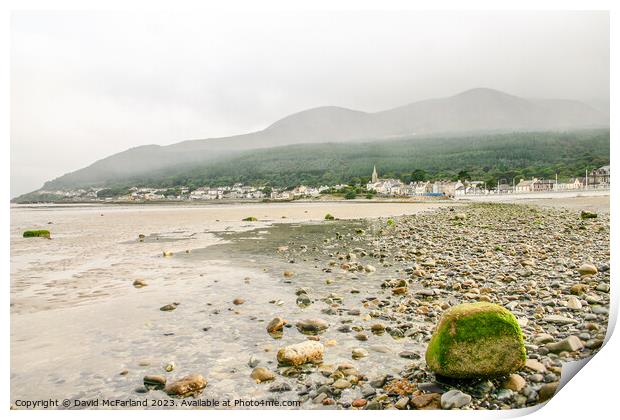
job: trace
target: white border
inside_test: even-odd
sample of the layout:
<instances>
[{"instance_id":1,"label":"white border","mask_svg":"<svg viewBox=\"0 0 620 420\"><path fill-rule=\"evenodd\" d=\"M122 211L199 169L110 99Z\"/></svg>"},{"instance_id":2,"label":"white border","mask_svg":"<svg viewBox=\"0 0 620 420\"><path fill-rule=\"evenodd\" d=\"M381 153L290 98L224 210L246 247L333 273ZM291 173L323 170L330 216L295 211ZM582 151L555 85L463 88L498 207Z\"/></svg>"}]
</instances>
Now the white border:
<instances>
[{"instance_id":1,"label":"white border","mask_svg":"<svg viewBox=\"0 0 620 420\"><path fill-rule=\"evenodd\" d=\"M0 132L3 148L1 168L4 174L2 182L2 253L2 280L4 284L2 322L3 337L1 350L4 376L1 386L2 405L7 411L10 404L9 378L10 374L9 339L9 221L10 107L10 67L8 62L10 49L10 10L208 10L254 10L258 11L281 10L299 11L308 10L610 10L611 30L611 161L617 161L618 137L615 132L618 119L617 83L614 76L618 71L618 31L615 26L618 22L618 2L599 0L586 1L568 0L560 1L544 0L498 1L481 0L459 1L353 0L330 0L300 1L270 0L254 1L244 0L213 2L190 0L165 1L159 0L113 0L99 1L59 0L54 1L34 0L10 0L0 5L0 47L3 53L0 74L2 98L0 102ZM530 414L532 418L608 418L616 411L617 385L620 375L618 359L620 347L617 335L611 336L604 348L545 407ZM261 413L255 411L226 411L192 412L175 410L174 413L159 411L114 412L106 411L73 412L65 411L11 411L10 416L17 418L29 418L41 415L50 418L78 417L106 418L111 414L117 417L147 416L157 418L199 416L235 418L266 415L274 419L285 418L292 414L299 418L315 418L317 411L272 411ZM515 412L480 412L382 411L381 416L399 416L433 418L469 418L510 417L520 414ZM322 411L320 415L357 418L375 417L377 412L361 411ZM618 306L615 267L612 267L612 319L614 324ZM612 216L611 231L613 240L618 237L618 224ZM619 246L612 246L612 261L618 261ZM618 183L612 183L612 198L617 196ZM611 200L612 215L617 213L618 203Z\"/></svg>"}]
</instances>

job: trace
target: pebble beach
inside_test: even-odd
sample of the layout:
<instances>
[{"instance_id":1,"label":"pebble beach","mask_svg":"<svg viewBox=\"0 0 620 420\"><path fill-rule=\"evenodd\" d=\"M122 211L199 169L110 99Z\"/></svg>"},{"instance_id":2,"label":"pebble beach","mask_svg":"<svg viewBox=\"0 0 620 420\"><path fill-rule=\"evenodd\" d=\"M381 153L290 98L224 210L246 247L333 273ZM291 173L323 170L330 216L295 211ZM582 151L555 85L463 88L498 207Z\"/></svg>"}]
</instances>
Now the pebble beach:
<instances>
[{"instance_id":1,"label":"pebble beach","mask_svg":"<svg viewBox=\"0 0 620 420\"><path fill-rule=\"evenodd\" d=\"M602 346L607 329L610 284L608 203L597 197L595 206L584 204L596 217L582 218L584 196L551 206L540 203L456 203L298 204L208 209L143 208L15 209L12 219L11 334L12 360L11 398L103 398L173 400L175 408L184 400L217 399L297 401L299 409L509 409L537 405L549 399L558 387L563 363L590 357ZM500 377L460 379L443 378L430 370L425 361L425 349L442 314L458 304L483 301L500 305L513 313L522 331L527 359L521 370ZM45 226L52 232L52 239L19 238L21 229ZM252 215L256 222L241 222ZM335 220L324 220L329 212Z\"/></svg>"}]
</instances>

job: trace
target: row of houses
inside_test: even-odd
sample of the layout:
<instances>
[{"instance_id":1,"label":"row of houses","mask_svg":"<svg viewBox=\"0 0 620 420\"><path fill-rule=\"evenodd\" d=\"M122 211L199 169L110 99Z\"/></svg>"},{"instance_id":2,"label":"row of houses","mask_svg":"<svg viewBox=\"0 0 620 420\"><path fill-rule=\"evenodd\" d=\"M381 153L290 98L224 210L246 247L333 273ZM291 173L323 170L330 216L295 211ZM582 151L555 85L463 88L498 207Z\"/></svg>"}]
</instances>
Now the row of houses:
<instances>
[{"instance_id":1,"label":"row of houses","mask_svg":"<svg viewBox=\"0 0 620 420\"><path fill-rule=\"evenodd\" d=\"M513 188L516 193L527 192L560 191L577 190L587 188L591 189L604 188L608 188L610 184L610 166L608 165L593 170L589 173L586 172L585 177L575 177L566 182L558 182L557 178L554 180L533 178L529 180L521 179L519 183Z\"/></svg>"},{"instance_id":2,"label":"row of houses","mask_svg":"<svg viewBox=\"0 0 620 420\"><path fill-rule=\"evenodd\" d=\"M379 179L375 166L370 181L366 184L366 189L381 195L391 196L442 195L452 197L470 194L483 194L488 193L487 187L483 181L449 181L445 180L404 183L397 179ZM585 177L577 177L565 182L559 182L555 180L533 178L529 180L521 179L518 185L498 184L495 192L504 193L513 193L573 190L587 188L608 188L610 180L610 166L608 165L588 172Z\"/></svg>"},{"instance_id":3,"label":"row of houses","mask_svg":"<svg viewBox=\"0 0 620 420\"><path fill-rule=\"evenodd\" d=\"M232 199L260 199L265 198L266 195L262 189L237 183L232 186L216 187L201 187L194 190L189 194L189 200L209 200Z\"/></svg>"}]
</instances>

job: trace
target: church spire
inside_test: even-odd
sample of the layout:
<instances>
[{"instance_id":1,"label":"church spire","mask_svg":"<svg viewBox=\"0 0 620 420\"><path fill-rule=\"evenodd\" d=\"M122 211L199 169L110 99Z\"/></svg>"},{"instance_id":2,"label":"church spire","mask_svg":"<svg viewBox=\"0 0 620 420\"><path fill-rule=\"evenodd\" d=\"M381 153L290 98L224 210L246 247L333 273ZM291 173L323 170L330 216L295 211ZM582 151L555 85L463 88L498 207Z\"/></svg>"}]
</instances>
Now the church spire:
<instances>
[{"instance_id":1,"label":"church spire","mask_svg":"<svg viewBox=\"0 0 620 420\"><path fill-rule=\"evenodd\" d=\"M373 171L371 179L371 182L374 183L378 182L378 175L376 170L376 166L373 166Z\"/></svg>"}]
</instances>

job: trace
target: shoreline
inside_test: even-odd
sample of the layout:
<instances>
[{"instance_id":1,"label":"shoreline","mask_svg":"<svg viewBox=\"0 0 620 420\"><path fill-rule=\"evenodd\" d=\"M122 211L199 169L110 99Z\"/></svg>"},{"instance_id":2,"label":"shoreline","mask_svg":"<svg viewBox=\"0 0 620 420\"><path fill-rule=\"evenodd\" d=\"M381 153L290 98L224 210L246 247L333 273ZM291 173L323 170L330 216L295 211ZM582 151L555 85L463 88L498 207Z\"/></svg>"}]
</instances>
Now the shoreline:
<instances>
[{"instance_id":1,"label":"shoreline","mask_svg":"<svg viewBox=\"0 0 620 420\"><path fill-rule=\"evenodd\" d=\"M578 244L559 232L563 242L545 244L536 267L520 266L523 249L529 249L529 258L539 254L540 236L566 219L579 224L577 210L540 209L532 213L527 206L516 206L528 229L507 217L504 210L489 215L482 204L412 206L405 204L366 207L362 217L356 204L340 206L340 221L322 221L330 205L302 206L290 205L252 206L260 210L270 209L270 218L255 222L241 222L239 215L247 215L248 206L199 208L163 207L157 211L130 207L101 213L99 209L16 209L21 218L43 220L54 217L52 241L29 241L12 235L11 240L23 244L12 250L11 259L22 259L22 268L48 265L55 278L70 261L63 257L61 266L40 259L47 253L64 249L63 254L101 241L86 258L90 260L104 252L104 264L78 269L74 287L86 293L77 306L72 299L59 307L21 313L12 305L12 376L11 397L34 391L27 386L36 378L48 392L84 398L141 398L143 376L162 373L170 380L193 372L208 378L207 396L262 399L279 398L304 400L303 408L353 407L353 402L365 408L388 408L403 402L397 386L415 386L405 405L411 408L438 407L438 392L453 386L472 396L475 407L500 408L528 406L539 402L540 387L559 380L558 359L538 352L546 346L532 344L541 326L558 341L568 333L586 334L571 324L554 326L534 317L535 300L555 299L545 305L571 318L592 314L583 296L584 313L569 311L554 296L554 278L545 277L551 261L559 261ZM440 382L422 364L425 344L445 304L487 296L505 305L507 296L521 296L516 307L510 306L519 318L527 319L528 353L544 363L543 381L528 369L520 373L528 385L522 391L499 394L503 382L493 381L484 399L475 395L482 383ZM308 340L308 336L295 330L295 323L304 319L323 319L331 326L316 337L325 345L325 366L300 375L277 366L275 354L280 347ZM249 377L253 358L263 367L274 372L276 380L256 385ZM289 320L281 338L269 337L264 327L275 314ZM408 280L408 293L398 296L382 283L399 278ZM350 384L344 389L333 387L343 362L355 367L345 375ZM523 283L497 281L493 273L508 269L508 273L523 273ZM412 276L408 268L422 265L431 256L437 263L422 277ZM561 262L566 267L555 279L563 285L574 281L570 264ZM42 297L51 298L49 291L61 292L64 283L48 278L51 288L41 289ZM492 249L499 240L504 249L482 257L476 249L485 244ZM67 339L85 345L66 355L61 350ZM590 332L594 350L605 327L601 317L599 330ZM467 215L464 223L452 221L453 206ZM605 228L609 216L603 215L587 224ZM28 262L26 245L35 245L38 259ZM90 313L108 313L105 324L95 323ZM63 367L51 367L45 360L62 355ZM131 284L136 277L144 278L148 286L136 290ZM368 355L351 360L351 350L361 347ZM179 308L169 313L157 308L176 301ZM148 391L148 399L168 398L162 391ZM161 369L170 360L178 366L169 374ZM596 260L605 264L605 249L596 249ZM68 332L57 328L63 319L72 321ZM11 302L16 294L13 266L11 276ZM162 258L160 249L173 249L173 257ZM376 335L371 326L382 323L385 332ZM135 240L138 231L148 234L143 244ZM96 345L99 336L106 336L110 344ZM357 264L374 266L374 271L359 270ZM571 234L583 237L587 231L577 229ZM596 282L607 283L608 270ZM395 226L387 226L387 217L394 218ZM407 238L408 247L401 247L401 238ZM238 297L245 301L239 305L231 304ZM120 232L104 232L112 225ZM592 292L606 300L605 292ZM169 237L175 238L172 242L157 241ZM35 270L29 275L46 276ZM39 281L27 280L33 288ZM410 312L398 312L402 305ZM299 378L313 378L309 384ZM283 220L278 212L288 212ZM292 270L291 278L282 274Z\"/></svg>"}]
</instances>

